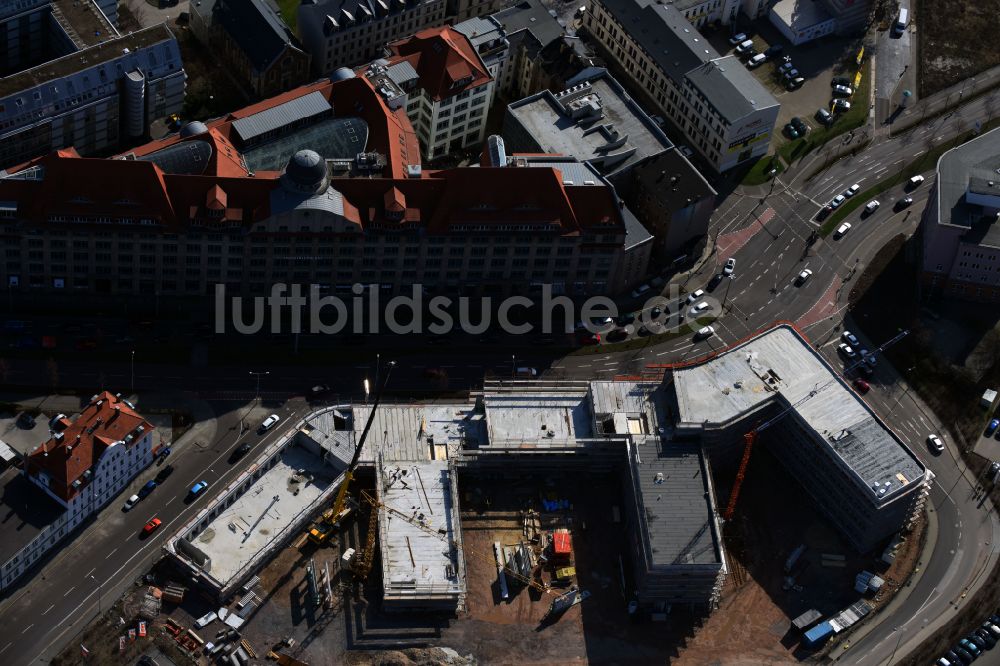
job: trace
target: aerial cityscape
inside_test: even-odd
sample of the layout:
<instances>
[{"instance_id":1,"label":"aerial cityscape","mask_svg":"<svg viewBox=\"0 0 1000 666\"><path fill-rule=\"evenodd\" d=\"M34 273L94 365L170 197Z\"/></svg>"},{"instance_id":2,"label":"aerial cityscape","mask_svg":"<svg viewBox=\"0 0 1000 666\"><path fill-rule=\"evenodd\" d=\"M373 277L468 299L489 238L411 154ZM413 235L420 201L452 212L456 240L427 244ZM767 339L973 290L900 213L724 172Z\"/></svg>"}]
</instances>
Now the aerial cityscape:
<instances>
[{"instance_id":1,"label":"aerial cityscape","mask_svg":"<svg viewBox=\"0 0 1000 666\"><path fill-rule=\"evenodd\" d=\"M1000 66L999 0L428 0L0 0L0 301L0 665L210 666L663 664L737 666L808 663L874 666L1000 666Z\"/></svg>"}]
</instances>

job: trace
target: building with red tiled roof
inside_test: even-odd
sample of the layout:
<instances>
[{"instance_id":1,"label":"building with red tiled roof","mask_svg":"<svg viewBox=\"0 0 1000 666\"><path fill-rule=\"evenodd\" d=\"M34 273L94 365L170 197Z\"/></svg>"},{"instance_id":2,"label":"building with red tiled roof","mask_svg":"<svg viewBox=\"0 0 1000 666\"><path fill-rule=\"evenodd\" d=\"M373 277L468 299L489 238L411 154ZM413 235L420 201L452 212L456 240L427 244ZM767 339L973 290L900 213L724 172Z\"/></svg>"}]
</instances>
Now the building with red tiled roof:
<instances>
[{"instance_id":1,"label":"building with red tiled roof","mask_svg":"<svg viewBox=\"0 0 1000 666\"><path fill-rule=\"evenodd\" d=\"M17 514L21 519L16 522L0 521L0 590L8 586L39 558L89 517L117 497L154 459L154 428L129 402L107 391L94 396L78 415L54 419L50 424L50 438L25 457L23 471L5 473L0 479L3 505L9 510L5 515Z\"/></svg>"},{"instance_id":2,"label":"building with red tiled roof","mask_svg":"<svg viewBox=\"0 0 1000 666\"><path fill-rule=\"evenodd\" d=\"M387 57L362 70L370 78L385 73L407 96L406 112L419 137L426 157L433 158L470 147L480 147L484 140L486 118L494 96L495 80L477 49L466 35L452 26L426 29L387 46ZM503 42L498 32L497 41Z\"/></svg>"},{"instance_id":3,"label":"building with red tiled roof","mask_svg":"<svg viewBox=\"0 0 1000 666\"><path fill-rule=\"evenodd\" d=\"M645 276L651 237L621 202L614 188L595 170L571 158L555 156L508 156L491 149L485 165L434 171L422 168L418 138L406 113L408 95L386 75L391 66L379 65L382 74L355 76L350 69L206 123L191 122L178 133L110 159L83 158L71 151L58 151L0 174L0 280L5 280L13 298L48 298L54 304L78 304L89 295L147 301L153 293L164 306L174 300L190 308L198 296L206 306L219 284L240 295L266 295L275 283L319 284L331 289L362 282L405 293L416 283L440 292L525 293L546 282L556 291L582 296L626 292ZM462 60L472 73L446 108L456 115L468 103L489 94L474 92L490 82L471 60Z\"/></svg>"}]
</instances>

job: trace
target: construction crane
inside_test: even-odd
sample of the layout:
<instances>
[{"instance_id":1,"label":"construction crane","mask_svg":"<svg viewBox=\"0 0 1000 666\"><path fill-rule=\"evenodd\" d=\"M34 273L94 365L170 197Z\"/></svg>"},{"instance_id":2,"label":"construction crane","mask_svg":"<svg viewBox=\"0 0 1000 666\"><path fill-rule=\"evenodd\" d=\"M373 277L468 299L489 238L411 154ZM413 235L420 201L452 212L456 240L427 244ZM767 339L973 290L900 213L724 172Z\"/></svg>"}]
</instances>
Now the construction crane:
<instances>
[{"instance_id":1,"label":"construction crane","mask_svg":"<svg viewBox=\"0 0 1000 666\"><path fill-rule=\"evenodd\" d=\"M371 505L372 516L377 516L378 509L382 508L428 534L446 542L451 549L457 549L457 545L444 534L426 525L420 521L382 502L366 491L362 491L363 499ZM555 594L549 587L532 578L525 576L511 567L503 564L504 573L541 592L545 594ZM365 576L371 568L371 555L374 551L374 539L376 520L371 518L366 546L363 556L366 560L365 569ZM496 566L496 559L492 556L484 555L466 546L462 550L488 562ZM359 576L358 567L354 567L355 574ZM356 561L361 559L362 555L356 556Z\"/></svg>"},{"instance_id":2,"label":"construction crane","mask_svg":"<svg viewBox=\"0 0 1000 666\"><path fill-rule=\"evenodd\" d=\"M782 419L787 415L831 385L838 382L840 378L833 376L826 382L810 391L807 395L792 404L770 419L758 424L748 432L744 434L744 449L727 506L723 515L724 520L729 521L733 517L742 484L754 444L759 434ZM906 336L910 331L902 330L901 332L871 352L869 356L880 353ZM866 361L865 355L859 353L859 359L845 369L845 374L848 374Z\"/></svg>"},{"instance_id":3,"label":"construction crane","mask_svg":"<svg viewBox=\"0 0 1000 666\"><path fill-rule=\"evenodd\" d=\"M370 430L384 390L396 362L390 361L386 372L380 384L376 388L374 400L363 431L357 441L353 456L345 472L344 479L338 491L333 507L323 512L322 516L312 526L309 531L309 539L314 543L322 545L334 531L336 526L346 515L350 510L346 505L347 492L359 463L363 448Z\"/></svg>"}]
</instances>

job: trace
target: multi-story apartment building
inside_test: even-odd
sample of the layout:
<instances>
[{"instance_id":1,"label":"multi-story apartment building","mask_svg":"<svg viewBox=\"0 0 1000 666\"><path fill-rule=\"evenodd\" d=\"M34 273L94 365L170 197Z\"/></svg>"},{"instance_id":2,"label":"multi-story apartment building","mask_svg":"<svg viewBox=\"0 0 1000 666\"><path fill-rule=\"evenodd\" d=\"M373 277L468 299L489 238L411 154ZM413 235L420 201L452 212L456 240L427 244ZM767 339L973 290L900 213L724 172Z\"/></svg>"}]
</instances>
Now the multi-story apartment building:
<instances>
[{"instance_id":1,"label":"multi-story apartment building","mask_svg":"<svg viewBox=\"0 0 1000 666\"><path fill-rule=\"evenodd\" d=\"M202 0L191 6L191 30L205 46L221 56L239 80L258 98L273 95L306 82L310 76L310 56L303 49L292 31L282 20L275 6L268 0Z\"/></svg>"},{"instance_id":2,"label":"multi-story apartment building","mask_svg":"<svg viewBox=\"0 0 1000 666\"><path fill-rule=\"evenodd\" d=\"M922 218L923 234L922 285L931 294L982 302L1000 302L1000 130L993 130L946 152L938 161L935 182L928 186L933 188Z\"/></svg>"},{"instance_id":3,"label":"multi-story apartment building","mask_svg":"<svg viewBox=\"0 0 1000 666\"><path fill-rule=\"evenodd\" d=\"M715 191L685 157L678 152L658 126L605 69L590 68L571 80L572 87L558 93L545 90L510 104L504 119L503 133L507 147L514 152L532 153L541 152L568 155L586 162L608 178L629 207L656 236L657 251L662 258L675 258L689 241L703 237L707 232L709 219L715 207Z\"/></svg>"},{"instance_id":4,"label":"multi-story apartment building","mask_svg":"<svg viewBox=\"0 0 1000 666\"><path fill-rule=\"evenodd\" d=\"M75 418L63 418L51 423L51 437L25 458L24 470L9 470L2 476L4 511L19 516L19 520L3 520L0 543L0 591L8 587L51 548L61 541L85 520L118 496L138 474L154 461L153 427L126 401L107 392L94 396Z\"/></svg>"},{"instance_id":5,"label":"multi-story apartment building","mask_svg":"<svg viewBox=\"0 0 1000 666\"><path fill-rule=\"evenodd\" d=\"M509 99L517 99L554 86L561 86L563 81L557 81L552 66L563 59L565 46L563 28L558 21L539 0L524 0L489 17L503 28L509 48L509 54L502 74L498 79L499 92Z\"/></svg>"},{"instance_id":6,"label":"multi-story apartment building","mask_svg":"<svg viewBox=\"0 0 1000 666\"><path fill-rule=\"evenodd\" d=\"M313 70L321 76L328 75L339 67L359 65L379 56L385 44L408 36L430 27L440 26L445 23L446 0L304 0L298 7L298 33L311 57Z\"/></svg>"},{"instance_id":7,"label":"multi-story apartment building","mask_svg":"<svg viewBox=\"0 0 1000 666\"><path fill-rule=\"evenodd\" d=\"M710 24L719 23L728 25L735 19L740 7L740 0L676 0L672 3L682 15L696 27L700 29Z\"/></svg>"},{"instance_id":8,"label":"multi-story apartment building","mask_svg":"<svg viewBox=\"0 0 1000 666\"><path fill-rule=\"evenodd\" d=\"M778 102L734 56L723 57L695 30L674 5L657 3L652 0L594 0L585 15L584 26L621 76L632 85L633 93L656 107L713 168L721 172L766 154L780 107Z\"/></svg>"},{"instance_id":9,"label":"multi-story apartment building","mask_svg":"<svg viewBox=\"0 0 1000 666\"><path fill-rule=\"evenodd\" d=\"M426 158L434 158L471 146L482 146L487 114L493 100L495 82L479 53L465 34L452 27L428 29L388 45L386 59L377 61L364 70L365 76L374 79L376 87L391 89L389 81L406 96L406 112L419 138ZM485 52L491 48L503 50L502 38L498 36L480 47ZM499 69L499 62L493 68Z\"/></svg>"},{"instance_id":10,"label":"multi-story apartment building","mask_svg":"<svg viewBox=\"0 0 1000 666\"><path fill-rule=\"evenodd\" d=\"M406 292L417 282L442 291L526 292L547 282L570 294L616 293L632 287L646 273L651 238L599 173L569 158L497 160L497 167L467 167L434 172L422 170L418 142L400 100L368 78L343 69L333 80L319 81L208 123L190 123L180 132L113 159L86 159L68 151L53 153L0 174L0 277L15 296L79 302L83 297L185 298L212 295L217 284L226 284L232 293L265 294L277 282L349 287L353 283L380 284L387 290Z\"/></svg>"},{"instance_id":11,"label":"multi-story apartment building","mask_svg":"<svg viewBox=\"0 0 1000 666\"><path fill-rule=\"evenodd\" d=\"M89 0L49 4L27 15L8 19L0 29L6 30L8 50L15 48L10 38L13 24L48 24L37 29L48 31L52 48L36 55L28 54L21 61L31 65L0 78L0 167L16 164L53 150L70 147L84 155L115 148L126 138L134 139L144 136L153 120L182 110L186 77L175 37L164 24L121 36Z\"/></svg>"},{"instance_id":12,"label":"multi-story apartment building","mask_svg":"<svg viewBox=\"0 0 1000 666\"><path fill-rule=\"evenodd\" d=\"M492 14L509 5L517 0L447 0L447 10L448 16L456 22L460 22L477 17L481 17Z\"/></svg>"}]
</instances>

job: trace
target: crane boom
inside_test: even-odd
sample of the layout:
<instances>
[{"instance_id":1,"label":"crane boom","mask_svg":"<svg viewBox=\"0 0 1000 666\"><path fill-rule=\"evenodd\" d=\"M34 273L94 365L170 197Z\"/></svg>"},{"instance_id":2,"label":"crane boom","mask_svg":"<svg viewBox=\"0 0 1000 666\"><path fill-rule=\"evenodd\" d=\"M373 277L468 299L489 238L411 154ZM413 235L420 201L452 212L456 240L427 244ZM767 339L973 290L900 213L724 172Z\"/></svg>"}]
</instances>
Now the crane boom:
<instances>
[{"instance_id":1,"label":"crane boom","mask_svg":"<svg viewBox=\"0 0 1000 666\"><path fill-rule=\"evenodd\" d=\"M744 435L745 443L744 451L737 472L727 506L723 515L724 520L728 521L732 519L753 447L759 433L782 419L789 413L817 395L829 386L840 381L837 376L833 376L828 381L817 387L770 419L757 425ZM880 353L906 336L910 331L902 330L895 336L878 347L870 354ZM845 369L845 374L850 372L864 363L866 359L861 358Z\"/></svg>"}]
</instances>

